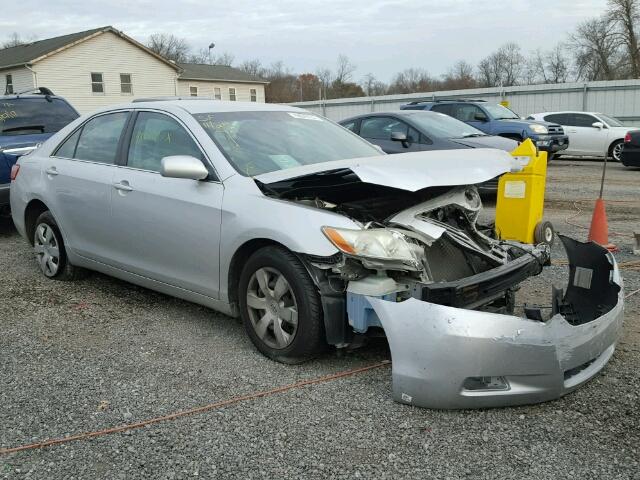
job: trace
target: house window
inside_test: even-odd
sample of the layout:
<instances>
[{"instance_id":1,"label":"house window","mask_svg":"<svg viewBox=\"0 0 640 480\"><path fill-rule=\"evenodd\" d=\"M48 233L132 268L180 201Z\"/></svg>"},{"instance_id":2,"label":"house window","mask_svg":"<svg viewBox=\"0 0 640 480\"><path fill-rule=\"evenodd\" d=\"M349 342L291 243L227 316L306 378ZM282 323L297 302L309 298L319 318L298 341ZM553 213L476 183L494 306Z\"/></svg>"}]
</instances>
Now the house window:
<instances>
[{"instance_id":1,"label":"house window","mask_svg":"<svg viewBox=\"0 0 640 480\"><path fill-rule=\"evenodd\" d=\"M6 83L5 94L10 94L14 93L13 86L12 76L11 74L7 74L6 77Z\"/></svg>"},{"instance_id":2,"label":"house window","mask_svg":"<svg viewBox=\"0 0 640 480\"><path fill-rule=\"evenodd\" d=\"M236 95L236 89L232 87L230 87L229 90L229 100L231 101L235 101L237 100Z\"/></svg>"},{"instance_id":3,"label":"house window","mask_svg":"<svg viewBox=\"0 0 640 480\"><path fill-rule=\"evenodd\" d=\"M103 74L101 73L91 73L91 83L92 93L103 94L104 94L104 87Z\"/></svg>"},{"instance_id":4,"label":"house window","mask_svg":"<svg viewBox=\"0 0 640 480\"><path fill-rule=\"evenodd\" d=\"M257 90L252 88L251 90L250 88L250 101L253 102L257 102Z\"/></svg>"},{"instance_id":5,"label":"house window","mask_svg":"<svg viewBox=\"0 0 640 480\"><path fill-rule=\"evenodd\" d=\"M124 94L129 94L129 95L133 94L132 89L132 79L131 74L121 73L120 75L121 89L121 93Z\"/></svg>"},{"instance_id":6,"label":"house window","mask_svg":"<svg viewBox=\"0 0 640 480\"><path fill-rule=\"evenodd\" d=\"M217 87L214 87L214 97L216 100L220 100L222 99L221 92L221 88Z\"/></svg>"},{"instance_id":7,"label":"house window","mask_svg":"<svg viewBox=\"0 0 640 480\"><path fill-rule=\"evenodd\" d=\"M190 86L190 96L198 97L198 87L196 86Z\"/></svg>"}]
</instances>

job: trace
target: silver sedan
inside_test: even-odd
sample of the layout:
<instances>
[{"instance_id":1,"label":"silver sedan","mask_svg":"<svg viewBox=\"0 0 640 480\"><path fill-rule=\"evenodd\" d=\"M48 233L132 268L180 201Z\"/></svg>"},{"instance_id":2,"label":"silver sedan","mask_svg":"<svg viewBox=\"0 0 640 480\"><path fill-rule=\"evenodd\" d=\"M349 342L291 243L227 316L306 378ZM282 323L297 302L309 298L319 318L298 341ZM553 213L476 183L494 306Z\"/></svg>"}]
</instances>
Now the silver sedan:
<instances>
[{"instance_id":1,"label":"silver sedan","mask_svg":"<svg viewBox=\"0 0 640 480\"><path fill-rule=\"evenodd\" d=\"M409 153L387 156L358 136L320 116L290 107L188 99L149 99L88 114L64 128L33 152L22 157L12 173L11 206L16 229L33 245L35 259L44 276L60 280L75 278L92 269L242 318L250 339L264 355L282 362L298 362L318 354L330 345L341 349L382 328L387 335L393 356L394 399L418 406L445 408L492 406L537 402L557 397L578 387L602 369L613 352L622 324L622 283L613 257L599 246L563 239L572 266L567 292L555 291L548 309L528 308L523 317L514 316L514 293L521 281L540 272L549 259L549 248L501 241L476 221L482 205L475 185L517 168L507 152L485 149Z\"/></svg>"}]
</instances>

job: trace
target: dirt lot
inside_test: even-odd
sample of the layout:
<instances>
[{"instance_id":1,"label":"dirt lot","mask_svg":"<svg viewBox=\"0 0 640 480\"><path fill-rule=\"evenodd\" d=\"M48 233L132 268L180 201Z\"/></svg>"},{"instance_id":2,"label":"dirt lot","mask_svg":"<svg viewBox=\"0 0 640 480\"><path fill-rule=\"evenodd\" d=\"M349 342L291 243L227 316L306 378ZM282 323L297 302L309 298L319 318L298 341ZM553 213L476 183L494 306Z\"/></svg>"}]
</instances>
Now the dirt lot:
<instances>
[{"instance_id":1,"label":"dirt lot","mask_svg":"<svg viewBox=\"0 0 640 480\"><path fill-rule=\"evenodd\" d=\"M602 374L578 391L559 400L535 406L473 411L434 411L398 405L391 400L390 368L386 367L316 385L299 388L135 430L0 456L0 478L301 478L640 478L640 293L627 299L625 334L613 358ZM255 351L238 322L198 306L180 301L97 274L77 283L52 282L41 277L27 245L6 221L0 229L0 329L0 448L7 448L138 421L299 381L376 363L389 357L384 340L343 356L332 354L303 365L286 366L271 362ZM602 163L558 160L550 165L546 216L559 231L584 240L599 182ZM612 241L622 249L616 256L621 263L640 259L631 253L631 231L640 229L640 171L611 164L605 191ZM554 264L520 290L517 303L550 299L551 283L564 284L567 267ZM636 266L623 270L627 293L640 288L640 269ZM556 244L553 259L562 260L565 252Z\"/></svg>"}]
</instances>

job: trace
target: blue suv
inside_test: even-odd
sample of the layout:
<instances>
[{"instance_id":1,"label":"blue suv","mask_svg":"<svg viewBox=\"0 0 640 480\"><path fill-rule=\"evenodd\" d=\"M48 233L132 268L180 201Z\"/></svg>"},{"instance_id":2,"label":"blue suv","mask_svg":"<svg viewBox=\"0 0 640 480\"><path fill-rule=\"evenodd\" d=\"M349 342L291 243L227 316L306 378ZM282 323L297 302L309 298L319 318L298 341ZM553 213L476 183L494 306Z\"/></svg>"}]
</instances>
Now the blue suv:
<instances>
[{"instance_id":1,"label":"blue suv","mask_svg":"<svg viewBox=\"0 0 640 480\"><path fill-rule=\"evenodd\" d=\"M41 143L72 121L79 117L79 113L64 99L54 95L47 87L20 93L0 96L0 213L7 210L9 206L9 196L11 169L19 157L34 150Z\"/></svg>"},{"instance_id":2,"label":"blue suv","mask_svg":"<svg viewBox=\"0 0 640 480\"><path fill-rule=\"evenodd\" d=\"M549 152L549 159L556 153L566 149L569 144L568 136L564 134L562 126L550 122L526 120L521 118L511 110L499 104L490 103L483 100L446 100L412 102L401 106L400 110L426 110L444 113L468 124L482 131L487 134L501 136L520 141L530 138L537 146L541 150Z\"/></svg>"}]
</instances>

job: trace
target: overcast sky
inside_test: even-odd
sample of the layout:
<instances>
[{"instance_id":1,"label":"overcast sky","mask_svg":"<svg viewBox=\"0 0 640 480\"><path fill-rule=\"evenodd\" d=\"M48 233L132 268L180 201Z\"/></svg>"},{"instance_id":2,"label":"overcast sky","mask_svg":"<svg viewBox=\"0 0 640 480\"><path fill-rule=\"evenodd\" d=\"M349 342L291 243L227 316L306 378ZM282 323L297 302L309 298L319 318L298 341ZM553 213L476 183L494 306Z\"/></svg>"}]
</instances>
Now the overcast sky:
<instances>
[{"instance_id":1,"label":"overcast sky","mask_svg":"<svg viewBox=\"0 0 640 480\"><path fill-rule=\"evenodd\" d=\"M517 41L525 51L550 47L567 36L579 22L603 12L607 0L395 0L353 0L347 1L275 0L267 1L245 0L210 1L200 0L118 0L95 2L75 0L4 0L0 20L0 42L14 32L40 39L110 25L143 42L154 32L169 32L186 39L195 51L215 41L217 53L228 52L234 55L236 63L258 57L265 65L281 59L296 72L313 72L319 67L333 67L338 53L346 54L357 67L354 81L370 72L386 82L395 72L411 67L421 67L435 75L443 74L456 60L465 59L474 64L506 41Z\"/></svg>"}]
</instances>

